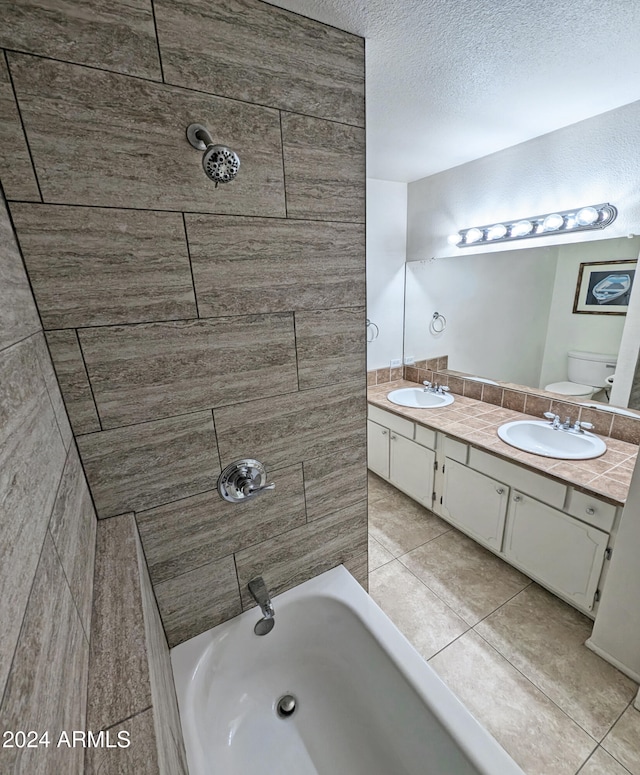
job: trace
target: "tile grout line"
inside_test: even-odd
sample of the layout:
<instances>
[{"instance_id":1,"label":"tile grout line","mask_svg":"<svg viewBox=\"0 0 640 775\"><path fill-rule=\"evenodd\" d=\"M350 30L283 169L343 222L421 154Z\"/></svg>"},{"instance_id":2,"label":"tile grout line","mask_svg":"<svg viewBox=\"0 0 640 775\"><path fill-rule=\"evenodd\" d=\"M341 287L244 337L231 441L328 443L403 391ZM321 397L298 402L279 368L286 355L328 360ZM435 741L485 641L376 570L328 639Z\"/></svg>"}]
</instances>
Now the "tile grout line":
<instances>
[{"instance_id":1,"label":"tile grout line","mask_svg":"<svg viewBox=\"0 0 640 775\"><path fill-rule=\"evenodd\" d=\"M159 38L157 21L154 0L150 0L150 4L153 22L154 30L154 37L155 39L158 57L158 61L160 68L160 72L162 83L166 83L164 74L164 70L162 60L161 48Z\"/></svg>"},{"instance_id":2,"label":"tile grout line","mask_svg":"<svg viewBox=\"0 0 640 775\"><path fill-rule=\"evenodd\" d=\"M251 101L194 88L164 80L160 81L156 79L135 74L112 70L94 65L49 56L29 51L5 47L4 51L22 56L83 68L120 77L136 80L155 85L184 91L190 93L204 95L227 101L274 112L281 111L296 115L365 131L365 125L349 123L311 114ZM158 47L161 71L162 67L159 44L156 29L156 42ZM154 15L154 30L155 28L155 13Z\"/></svg>"},{"instance_id":3,"label":"tile grout line","mask_svg":"<svg viewBox=\"0 0 640 775\"><path fill-rule=\"evenodd\" d=\"M181 212L186 247L193 289L196 312L196 319L201 319L198 302L195 280L193 269L193 264L189 242L188 235L185 213Z\"/></svg>"},{"instance_id":4,"label":"tile grout line","mask_svg":"<svg viewBox=\"0 0 640 775\"><path fill-rule=\"evenodd\" d=\"M88 368L83 348L78 329L73 329L75 332L80 354L84 369L87 378L87 382L92 398L96 412L97 419L100 427L100 431L93 431L88 434L77 434L80 436L90 435L94 433L99 433L105 430L98 406Z\"/></svg>"},{"instance_id":5,"label":"tile grout line","mask_svg":"<svg viewBox=\"0 0 640 775\"><path fill-rule=\"evenodd\" d=\"M183 214L221 218L240 218L245 219L290 222L299 222L315 224L338 224L357 227L364 231L365 221L315 218L295 216L269 215L248 215L244 213L224 213L208 210L185 210L151 207L137 207L118 205L42 201L42 202L7 197L7 202L17 204L36 207L40 206L58 208L64 207L111 210L119 210L131 212L169 213L177 215Z\"/></svg>"},{"instance_id":6,"label":"tile grout line","mask_svg":"<svg viewBox=\"0 0 640 775\"><path fill-rule=\"evenodd\" d=\"M19 117L22 133L29 156L34 177L40 198L40 203L44 203L44 199L39 180L33 155L26 130L15 87L7 53L8 49L3 49L3 56L7 70L15 106ZM12 221L12 226L15 232L15 226Z\"/></svg>"},{"instance_id":7,"label":"tile grout line","mask_svg":"<svg viewBox=\"0 0 640 775\"><path fill-rule=\"evenodd\" d=\"M282 121L282 110L278 110L279 118L279 122L281 146L282 174L283 172L283 187L285 211L285 218L288 218L287 194L286 177L286 169L285 160L284 141Z\"/></svg>"}]
</instances>

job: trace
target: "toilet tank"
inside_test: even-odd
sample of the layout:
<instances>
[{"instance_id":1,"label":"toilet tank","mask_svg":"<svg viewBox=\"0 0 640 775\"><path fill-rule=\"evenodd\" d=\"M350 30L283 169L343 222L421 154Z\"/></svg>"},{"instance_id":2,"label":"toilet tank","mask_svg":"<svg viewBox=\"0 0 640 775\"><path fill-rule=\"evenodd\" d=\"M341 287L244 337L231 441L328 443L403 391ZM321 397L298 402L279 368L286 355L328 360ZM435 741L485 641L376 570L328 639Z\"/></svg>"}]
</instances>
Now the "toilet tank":
<instances>
[{"instance_id":1,"label":"toilet tank","mask_svg":"<svg viewBox=\"0 0 640 775\"><path fill-rule=\"evenodd\" d=\"M606 379L614 373L617 362L617 355L578 351L569 351L568 356L568 377L571 382L598 387L605 387Z\"/></svg>"}]
</instances>

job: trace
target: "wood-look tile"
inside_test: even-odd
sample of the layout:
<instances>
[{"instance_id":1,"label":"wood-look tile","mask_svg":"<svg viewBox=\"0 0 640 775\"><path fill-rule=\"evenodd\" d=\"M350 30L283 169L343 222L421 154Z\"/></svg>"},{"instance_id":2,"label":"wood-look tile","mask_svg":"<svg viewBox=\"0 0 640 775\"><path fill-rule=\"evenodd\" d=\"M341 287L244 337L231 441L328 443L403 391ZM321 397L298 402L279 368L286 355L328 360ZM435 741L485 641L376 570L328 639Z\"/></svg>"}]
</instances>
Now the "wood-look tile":
<instances>
[{"instance_id":1,"label":"wood-look tile","mask_svg":"<svg viewBox=\"0 0 640 775\"><path fill-rule=\"evenodd\" d=\"M46 530L65 463L66 454L43 377L38 366L36 349L33 337L0 352L0 500L0 589L4 590L0 598L0 685L0 692L7 677Z\"/></svg>"},{"instance_id":2,"label":"wood-look tile","mask_svg":"<svg viewBox=\"0 0 640 775\"><path fill-rule=\"evenodd\" d=\"M17 3L5 3L3 7L3 25L0 31L0 46L35 54L159 80L161 76L151 5L147 0L112 0L107 4L94 0L66 0L64 4L51 3L44 0L21 0Z\"/></svg>"},{"instance_id":3,"label":"wood-look tile","mask_svg":"<svg viewBox=\"0 0 640 775\"><path fill-rule=\"evenodd\" d=\"M154 584L167 580L217 559L229 556L236 551L306 523L302 471L300 466L269 472L269 479L275 482L276 489L257 500L236 504L223 500L216 489L136 514L150 573Z\"/></svg>"},{"instance_id":4,"label":"wood-look tile","mask_svg":"<svg viewBox=\"0 0 640 775\"><path fill-rule=\"evenodd\" d=\"M0 748L0 772L15 775L31 775L36 772L45 775L83 775L83 749L56 745L62 731L84 730L87 690L88 643L51 538L47 533L25 616L24 622L0 712L0 727L4 730L36 730L49 732L50 746L33 748ZM3 617L3 628L8 623Z\"/></svg>"},{"instance_id":5,"label":"wood-look tile","mask_svg":"<svg viewBox=\"0 0 640 775\"><path fill-rule=\"evenodd\" d=\"M297 352L299 385L301 390L353 380L360 380L364 383L366 366L365 319L365 312L363 308L333 309L299 312L295 312L296 348Z\"/></svg>"},{"instance_id":6,"label":"wood-look tile","mask_svg":"<svg viewBox=\"0 0 640 775\"><path fill-rule=\"evenodd\" d=\"M584 646L591 633L593 621L536 585L532 584L476 626L475 630L567 714L595 739L601 740L632 699L637 688L631 680Z\"/></svg>"},{"instance_id":7,"label":"wood-look tile","mask_svg":"<svg viewBox=\"0 0 640 775\"><path fill-rule=\"evenodd\" d=\"M299 115L284 113L282 117L282 128L287 206L287 216L294 218L361 222L365 221L365 134L363 129Z\"/></svg>"},{"instance_id":8,"label":"wood-look tile","mask_svg":"<svg viewBox=\"0 0 640 775\"><path fill-rule=\"evenodd\" d=\"M212 562L169 580L157 584L154 588L167 638L170 648L209 629L222 622L239 614L242 610L233 555Z\"/></svg>"},{"instance_id":9,"label":"wood-look tile","mask_svg":"<svg viewBox=\"0 0 640 775\"><path fill-rule=\"evenodd\" d=\"M160 770L153 708L150 708L109 729L111 741L117 741L119 732L128 732L131 745L126 748L114 748L110 749L105 747L87 748L86 753L84 775L164 775L169 772L181 775L179 770Z\"/></svg>"},{"instance_id":10,"label":"wood-look tile","mask_svg":"<svg viewBox=\"0 0 640 775\"><path fill-rule=\"evenodd\" d=\"M9 218L4 198L0 190L0 350L25 338L41 329L40 321ZM3 145L0 137L0 150Z\"/></svg>"},{"instance_id":11,"label":"wood-look tile","mask_svg":"<svg viewBox=\"0 0 640 775\"><path fill-rule=\"evenodd\" d=\"M432 658L430 664L449 687L528 775L574 775L596 746L596 742L474 631L469 631Z\"/></svg>"},{"instance_id":12,"label":"wood-look tile","mask_svg":"<svg viewBox=\"0 0 640 775\"><path fill-rule=\"evenodd\" d=\"M400 557L401 562L419 578L464 620L473 625L495 610L531 583L528 578L474 541L456 530L451 531Z\"/></svg>"},{"instance_id":13,"label":"wood-look tile","mask_svg":"<svg viewBox=\"0 0 640 775\"><path fill-rule=\"evenodd\" d=\"M367 592L369 591L368 570L368 552L365 552L353 558L348 559L343 562L344 566L355 579Z\"/></svg>"},{"instance_id":14,"label":"wood-look tile","mask_svg":"<svg viewBox=\"0 0 640 775\"><path fill-rule=\"evenodd\" d=\"M272 596L278 594L342 563L348 567L349 563L367 552L367 517L366 500L338 511L237 553L235 557L244 610L256 604L248 591L248 583L252 578L262 575Z\"/></svg>"},{"instance_id":15,"label":"wood-look tile","mask_svg":"<svg viewBox=\"0 0 640 775\"><path fill-rule=\"evenodd\" d=\"M339 509L352 505L367 498L367 473L366 444L360 446L335 452L316 458L307 460L303 463L307 519L314 520Z\"/></svg>"},{"instance_id":16,"label":"wood-look tile","mask_svg":"<svg viewBox=\"0 0 640 775\"><path fill-rule=\"evenodd\" d=\"M602 747L634 775L640 775L640 711L630 705L602 742Z\"/></svg>"},{"instance_id":17,"label":"wood-look tile","mask_svg":"<svg viewBox=\"0 0 640 775\"><path fill-rule=\"evenodd\" d=\"M40 194L15 99L5 59L4 53L0 52L0 174L5 194L10 199L17 199L29 201L40 201ZM5 5L3 9L3 21L2 30L7 30L4 20ZM3 238L1 245L5 243Z\"/></svg>"},{"instance_id":18,"label":"wood-look tile","mask_svg":"<svg viewBox=\"0 0 640 775\"><path fill-rule=\"evenodd\" d=\"M293 464L364 444L366 437L366 404L364 383L344 383L343 384L309 390L220 408L214 411L218 444L223 466L241 458L249 451L253 457L262 461L269 469Z\"/></svg>"},{"instance_id":19,"label":"wood-look tile","mask_svg":"<svg viewBox=\"0 0 640 775\"><path fill-rule=\"evenodd\" d=\"M357 306L365 303L365 233L363 225L266 218L249 218L186 214L186 222L199 310L201 317Z\"/></svg>"},{"instance_id":20,"label":"wood-look tile","mask_svg":"<svg viewBox=\"0 0 640 775\"><path fill-rule=\"evenodd\" d=\"M204 0L181 2L174 0L156 0L155 7L165 80L169 82L232 98L357 125L364 126L364 39L257 0L228 0L224 3L211 3Z\"/></svg>"},{"instance_id":21,"label":"wood-look tile","mask_svg":"<svg viewBox=\"0 0 640 775\"><path fill-rule=\"evenodd\" d=\"M95 569L93 613L91 625L91 640L87 718L89 729L104 729L149 707L152 701L137 549L135 520L132 513L98 522Z\"/></svg>"},{"instance_id":22,"label":"wood-look tile","mask_svg":"<svg viewBox=\"0 0 640 775\"><path fill-rule=\"evenodd\" d=\"M73 431L77 435L99 431L101 427L83 359L76 331L72 329L46 332L46 338L53 363L63 396L64 402Z\"/></svg>"},{"instance_id":23,"label":"wood-look tile","mask_svg":"<svg viewBox=\"0 0 640 775\"><path fill-rule=\"evenodd\" d=\"M12 213L23 250L28 272L45 329L54 329L191 318L198 317L182 216L176 213L43 205L13 204Z\"/></svg>"},{"instance_id":24,"label":"wood-look tile","mask_svg":"<svg viewBox=\"0 0 640 775\"><path fill-rule=\"evenodd\" d=\"M73 434L70 423L46 341L43 331L34 334L33 341L39 366L46 385L61 436L66 449L71 445Z\"/></svg>"},{"instance_id":25,"label":"wood-look tile","mask_svg":"<svg viewBox=\"0 0 640 775\"><path fill-rule=\"evenodd\" d=\"M83 329L79 331L79 338L102 425L106 429L268 396L278 395L298 390L293 317L289 312L270 315L249 316Z\"/></svg>"},{"instance_id":26,"label":"wood-look tile","mask_svg":"<svg viewBox=\"0 0 640 775\"><path fill-rule=\"evenodd\" d=\"M88 638L90 629L96 534L96 517L88 487L75 445L70 448L52 514L49 528L65 573L84 628Z\"/></svg>"},{"instance_id":27,"label":"wood-look tile","mask_svg":"<svg viewBox=\"0 0 640 775\"><path fill-rule=\"evenodd\" d=\"M272 216L285 216L280 124L278 111L103 71L12 53L8 60L45 202L148 209ZM216 189L202 169L202 152L194 150L186 138L186 127L195 121L209 127L216 143L228 143L242 160L237 179Z\"/></svg>"},{"instance_id":28,"label":"wood-look tile","mask_svg":"<svg viewBox=\"0 0 640 775\"><path fill-rule=\"evenodd\" d=\"M211 412L200 412L159 421L81 436L77 440L80 453L99 517L103 518L130 511L139 511L214 488L220 472Z\"/></svg>"},{"instance_id":29,"label":"wood-look tile","mask_svg":"<svg viewBox=\"0 0 640 775\"><path fill-rule=\"evenodd\" d=\"M137 559L140 577L151 690L159 763L160 772L175 775L187 775L188 771L176 694L167 641L147 567L147 562L139 539L136 534Z\"/></svg>"},{"instance_id":30,"label":"wood-look tile","mask_svg":"<svg viewBox=\"0 0 640 775\"><path fill-rule=\"evenodd\" d=\"M393 560L370 573L369 584L371 596L425 659L428 659L469 629L469 625L461 618L397 560Z\"/></svg>"}]
</instances>

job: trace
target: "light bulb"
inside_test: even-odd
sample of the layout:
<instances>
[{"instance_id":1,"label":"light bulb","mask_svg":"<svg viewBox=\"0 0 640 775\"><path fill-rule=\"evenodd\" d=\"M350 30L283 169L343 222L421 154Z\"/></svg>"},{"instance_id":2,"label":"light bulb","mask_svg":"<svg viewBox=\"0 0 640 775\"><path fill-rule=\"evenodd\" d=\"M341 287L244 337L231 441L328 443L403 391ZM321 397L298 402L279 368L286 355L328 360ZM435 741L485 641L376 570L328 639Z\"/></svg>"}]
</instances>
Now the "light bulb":
<instances>
[{"instance_id":1,"label":"light bulb","mask_svg":"<svg viewBox=\"0 0 640 775\"><path fill-rule=\"evenodd\" d=\"M465 241L468 245L469 244L477 242L483 238L483 231L477 228L471 228L466 232Z\"/></svg>"},{"instance_id":2,"label":"light bulb","mask_svg":"<svg viewBox=\"0 0 640 775\"><path fill-rule=\"evenodd\" d=\"M546 216L542 224L542 231L552 231L560 229L564 223L564 218L560 214L554 213Z\"/></svg>"},{"instance_id":3,"label":"light bulb","mask_svg":"<svg viewBox=\"0 0 640 775\"><path fill-rule=\"evenodd\" d=\"M452 234L448 236L447 240L450 245L457 245L461 242L462 238L462 236L458 233L454 234Z\"/></svg>"},{"instance_id":4,"label":"light bulb","mask_svg":"<svg viewBox=\"0 0 640 775\"><path fill-rule=\"evenodd\" d=\"M593 207L584 207L578 211L575 217L576 221L579 226L587 226L591 225L597 221L599 214L597 210Z\"/></svg>"},{"instance_id":5,"label":"light bulb","mask_svg":"<svg viewBox=\"0 0 640 775\"><path fill-rule=\"evenodd\" d=\"M488 229L487 234L487 239L490 240L501 239L506 235L507 231L506 227L502 224L496 224Z\"/></svg>"},{"instance_id":6,"label":"light bulb","mask_svg":"<svg viewBox=\"0 0 640 775\"><path fill-rule=\"evenodd\" d=\"M511 236L516 237L523 237L529 234L533 230L533 225L530 221L526 220L522 220L514 224L511 228Z\"/></svg>"}]
</instances>

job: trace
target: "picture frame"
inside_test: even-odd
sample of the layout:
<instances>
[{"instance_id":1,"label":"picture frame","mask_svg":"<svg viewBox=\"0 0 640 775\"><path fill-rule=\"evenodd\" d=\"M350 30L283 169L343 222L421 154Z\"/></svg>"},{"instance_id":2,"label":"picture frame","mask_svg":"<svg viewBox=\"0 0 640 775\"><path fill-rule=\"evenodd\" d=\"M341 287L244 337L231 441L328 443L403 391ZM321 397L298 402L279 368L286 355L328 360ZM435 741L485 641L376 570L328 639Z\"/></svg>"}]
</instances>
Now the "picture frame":
<instances>
[{"instance_id":1,"label":"picture frame","mask_svg":"<svg viewBox=\"0 0 640 775\"><path fill-rule=\"evenodd\" d=\"M625 315L627 311L635 277L637 260L610 260L612 261L580 263L573 308L573 314L592 314Z\"/></svg>"}]
</instances>

